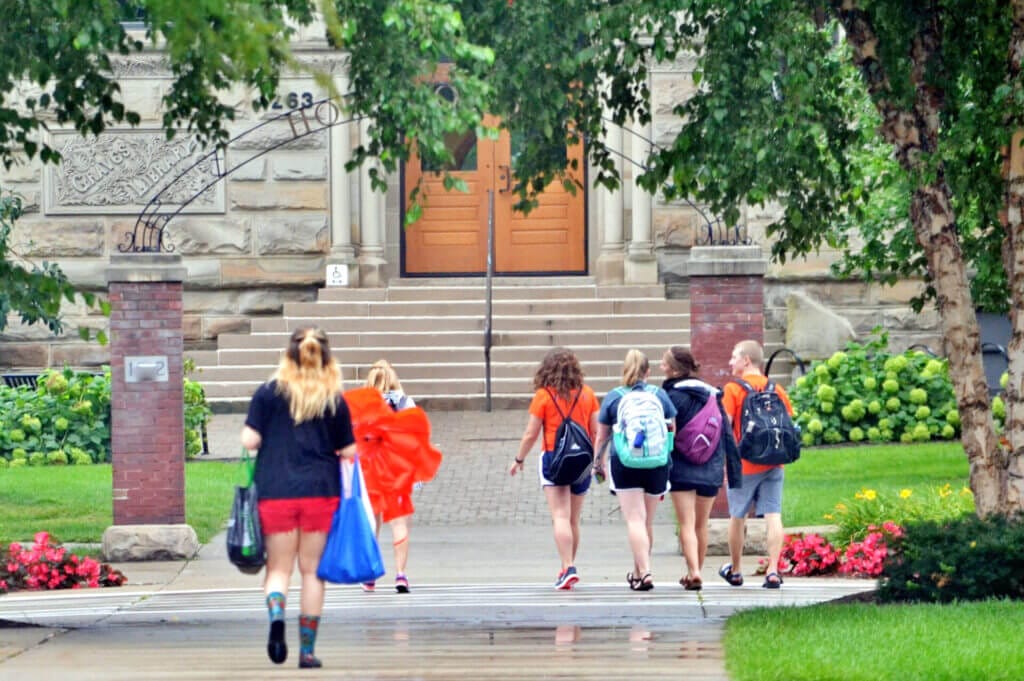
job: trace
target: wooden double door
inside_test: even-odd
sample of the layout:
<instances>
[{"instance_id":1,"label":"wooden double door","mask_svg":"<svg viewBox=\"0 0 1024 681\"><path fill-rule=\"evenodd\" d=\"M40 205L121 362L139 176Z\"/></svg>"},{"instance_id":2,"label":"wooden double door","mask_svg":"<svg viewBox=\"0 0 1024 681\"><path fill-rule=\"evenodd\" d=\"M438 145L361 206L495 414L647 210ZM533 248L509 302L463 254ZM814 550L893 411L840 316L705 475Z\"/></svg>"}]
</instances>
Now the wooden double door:
<instances>
[{"instance_id":1,"label":"wooden double door","mask_svg":"<svg viewBox=\"0 0 1024 681\"><path fill-rule=\"evenodd\" d=\"M587 265L586 251L584 158L581 144L566 147L566 162L577 159L576 193L566 190L560 182L551 183L539 197L539 205L527 214L512 209L519 197L513 190L516 183L510 167L522 141L505 129L496 140L478 139L475 132L452 136L446 142L456 158L450 173L465 182L469 193L444 190L441 169L425 167L418 157L412 156L405 168L405 200L421 180L422 215L417 221L403 229L403 274L474 274L486 272L488 236L488 189L494 192L495 223L494 266L497 274L585 273Z\"/></svg>"}]
</instances>

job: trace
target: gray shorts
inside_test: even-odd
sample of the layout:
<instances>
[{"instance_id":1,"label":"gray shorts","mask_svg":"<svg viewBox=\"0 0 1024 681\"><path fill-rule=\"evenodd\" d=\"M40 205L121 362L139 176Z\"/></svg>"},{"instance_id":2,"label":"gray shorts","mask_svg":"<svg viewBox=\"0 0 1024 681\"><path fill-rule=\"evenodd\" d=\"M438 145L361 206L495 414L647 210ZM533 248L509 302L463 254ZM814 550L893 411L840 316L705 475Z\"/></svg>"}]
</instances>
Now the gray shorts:
<instances>
[{"instance_id":1,"label":"gray shorts","mask_svg":"<svg viewBox=\"0 0 1024 681\"><path fill-rule=\"evenodd\" d=\"M781 513L782 507L782 495L784 476L784 468L779 466L760 473L742 476L742 487L736 489L728 488L727 494L730 516L734 518L745 518L752 506L756 506L756 514L761 515L769 513Z\"/></svg>"}]
</instances>

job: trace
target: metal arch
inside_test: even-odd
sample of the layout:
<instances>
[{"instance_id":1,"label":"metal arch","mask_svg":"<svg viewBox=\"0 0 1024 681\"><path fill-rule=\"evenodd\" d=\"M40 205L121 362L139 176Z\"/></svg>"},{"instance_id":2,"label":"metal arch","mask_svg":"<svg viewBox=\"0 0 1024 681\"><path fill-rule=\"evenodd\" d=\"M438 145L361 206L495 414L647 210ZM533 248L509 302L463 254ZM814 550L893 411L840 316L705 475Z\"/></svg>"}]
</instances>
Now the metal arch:
<instances>
[{"instance_id":1,"label":"metal arch","mask_svg":"<svg viewBox=\"0 0 1024 681\"><path fill-rule=\"evenodd\" d=\"M699 214L704 223L701 229L704 235L695 238L695 245L750 245L754 243L745 227L735 226L730 229L721 217L717 216L713 220L695 203L689 197L682 197L683 201ZM646 172L651 171L650 167L617 150L613 149L599 140L583 135L587 143L597 144L610 153L632 164ZM645 142L653 149L666 150L653 140L642 135L630 127L621 125L611 118L603 117L604 121L618 126L623 130Z\"/></svg>"},{"instance_id":2,"label":"metal arch","mask_svg":"<svg viewBox=\"0 0 1024 681\"><path fill-rule=\"evenodd\" d=\"M778 355L785 353L790 355L796 361L802 376L807 374L805 363L792 349L785 347L775 350L770 356L765 367L765 374L770 376L771 367L773 362Z\"/></svg>"},{"instance_id":3,"label":"metal arch","mask_svg":"<svg viewBox=\"0 0 1024 681\"><path fill-rule=\"evenodd\" d=\"M363 116L358 116L342 119L341 110L333 98L326 98L302 107L293 109L268 119L228 140L200 158L165 185L149 202L138 217L132 231L125 233L123 242L117 246L121 253L171 252L175 250L165 234L167 224L198 198L233 172L269 152L303 138L333 127L361 120ZM232 166L228 166L224 150L235 142L265 127L282 121L287 121L291 135ZM177 183L194 172L209 177L194 194L183 202L173 204L173 210L163 210L164 200Z\"/></svg>"}]
</instances>

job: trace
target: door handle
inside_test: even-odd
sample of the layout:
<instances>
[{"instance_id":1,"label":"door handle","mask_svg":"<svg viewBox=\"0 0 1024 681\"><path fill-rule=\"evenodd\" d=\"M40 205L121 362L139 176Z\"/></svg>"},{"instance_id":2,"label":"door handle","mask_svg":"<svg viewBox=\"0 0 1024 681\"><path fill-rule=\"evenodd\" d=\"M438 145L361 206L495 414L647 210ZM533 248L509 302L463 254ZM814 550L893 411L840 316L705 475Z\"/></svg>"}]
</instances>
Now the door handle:
<instances>
[{"instance_id":1,"label":"door handle","mask_svg":"<svg viewBox=\"0 0 1024 681\"><path fill-rule=\"evenodd\" d=\"M499 189L499 193L506 193L512 191L512 175L510 165L499 165L498 167L502 174L499 176L499 180L504 181L505 185L503 188Z\"/></svg>"}]
</instances>

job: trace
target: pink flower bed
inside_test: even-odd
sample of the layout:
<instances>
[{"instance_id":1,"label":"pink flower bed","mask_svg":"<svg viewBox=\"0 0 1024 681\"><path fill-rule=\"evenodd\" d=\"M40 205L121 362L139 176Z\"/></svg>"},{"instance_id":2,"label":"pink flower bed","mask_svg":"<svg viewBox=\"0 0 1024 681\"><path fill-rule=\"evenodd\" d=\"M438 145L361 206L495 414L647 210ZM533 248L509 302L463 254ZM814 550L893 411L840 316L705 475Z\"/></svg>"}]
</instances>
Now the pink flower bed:
<instances>
[{"instance_id":1,"label":"pink flower bed","mask_svg":"<svg viewBox=\"0 0 1024 681\"><path fill-rule=\"evenodd\" d=\"M64 547L53 544L48 532L39 532L34 537L33 543L26 547L14 541L0 555L0 593L18 590L44 590L90 588L109 586L119 586L127 582L124 574L108 565L87 557L80 557L67 551Z\"/></svg>"}]
</instances>

